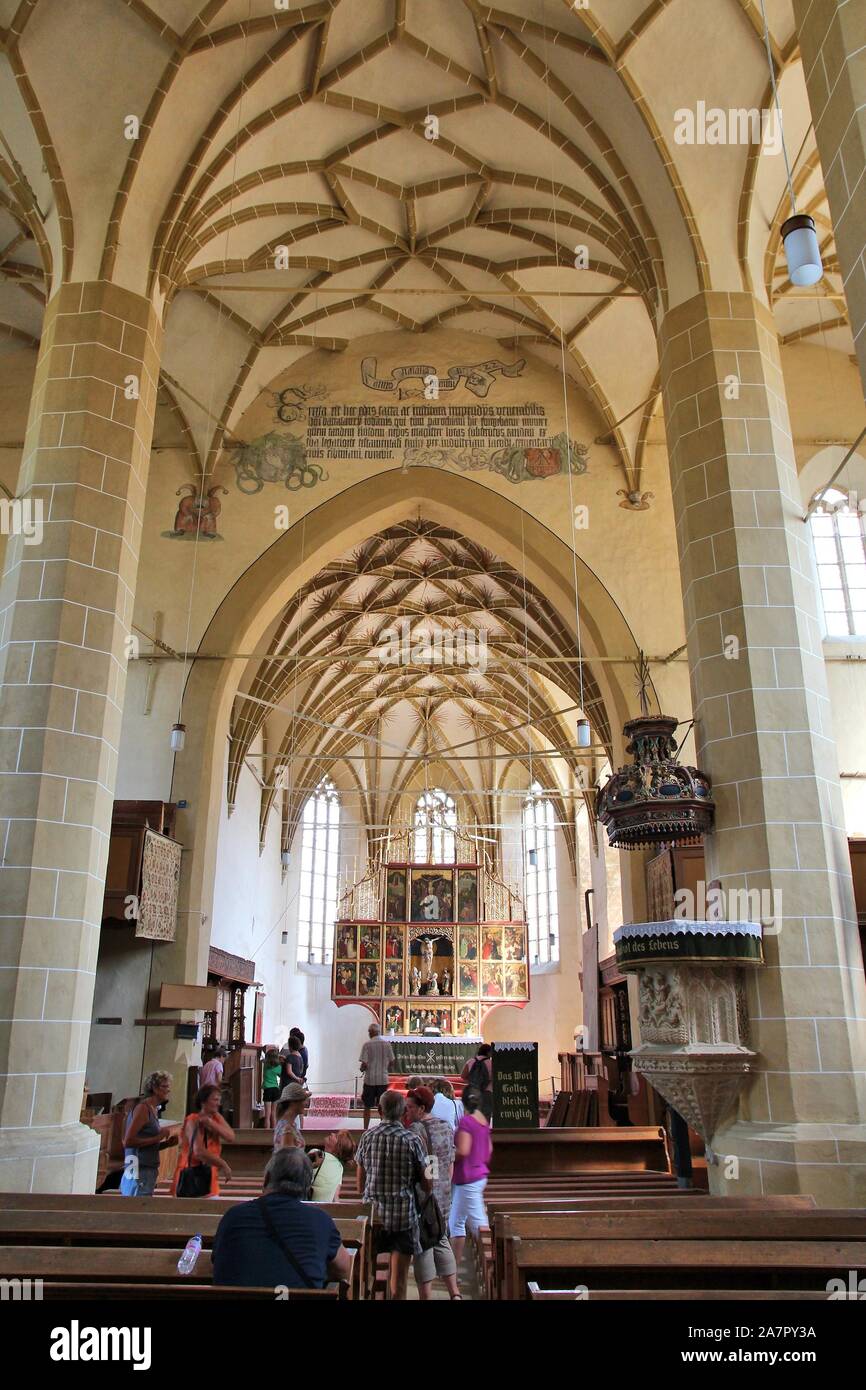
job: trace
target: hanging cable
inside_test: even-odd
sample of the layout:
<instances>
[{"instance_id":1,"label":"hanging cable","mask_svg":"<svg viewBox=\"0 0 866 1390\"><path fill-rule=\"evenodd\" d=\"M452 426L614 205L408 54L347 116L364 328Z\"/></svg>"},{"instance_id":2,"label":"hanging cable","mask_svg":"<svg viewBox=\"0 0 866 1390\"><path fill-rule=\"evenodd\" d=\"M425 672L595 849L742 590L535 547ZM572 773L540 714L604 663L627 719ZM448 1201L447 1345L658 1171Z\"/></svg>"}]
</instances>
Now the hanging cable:
<instances>
[{"instance_id":1,"label":"hanging cable","mask_svg":"<svg viewBox=\"0 0 866 1390\"><path fill-rule=\"evenodd\" d=\"M760 0L760 5L763 23L764 38L770 72L774 103L777 119L779 124L780 136L791 203L793 214L797 211L795 194L791 169L784 137L782 115L775 72L775 65L772 53L764 0Z\"/></svg>"}]
</instances>

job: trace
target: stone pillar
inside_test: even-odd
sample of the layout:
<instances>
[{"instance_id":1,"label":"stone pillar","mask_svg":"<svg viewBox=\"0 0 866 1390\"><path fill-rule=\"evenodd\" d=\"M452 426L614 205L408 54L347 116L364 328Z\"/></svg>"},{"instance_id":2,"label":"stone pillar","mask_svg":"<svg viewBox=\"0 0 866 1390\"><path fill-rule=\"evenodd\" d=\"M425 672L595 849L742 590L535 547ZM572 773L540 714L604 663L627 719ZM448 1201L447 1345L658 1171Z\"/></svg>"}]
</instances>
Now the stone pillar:
<instances>
[{"instance_id":1,"label":"stone pillar","mask_svg":"<svg viewBox=\"0 0 866 1390\"><path fill-rule=\"evenodd\" d=\"M832 220L860 373L866 395L866 194L862 177L866 161L866 7L861 0L793 0L796 29Z\"/></svg>"},{"instance_id":2,"label":"stone pillar","mask_svg":"<svg viewBox=\"0 0 866 1390\"><path fill-rule=\"evenodd\" d=\"M749 973L750 1045L758 1055L751 1082L736 1112L712 1138L716 1154L737 1158L713 1170L713 1186L738 1192L812 1192L820 1202L844 1206L866 1202L866 1075L863 1068L866 998L826 681L812 550L804 524L774 322L771 313L746 293L707 293L669 312L660 339L661 371L696 727L698 764L712 777L717 827L706 843L707 879L719 879L724 891L766 889L781 895L780 911L765 944L766 967Z\"/></svg>"},{"instance_id":3,"label":"stone pillar","mask_svg":"<svg viewBox=\"0 0 866 1390\"><path fill-rule=\"evenodd\" d=\"M0 597L0 1025L0 1190L93 1191L99 1136L78 1122L84 1084L126 670L125 638L130 631L158 377L160 328L147 300L107 283L65 284L47 306L18 488L19 496L42 506L42 535L10 537Z\"/></svg>"}]
</instances>

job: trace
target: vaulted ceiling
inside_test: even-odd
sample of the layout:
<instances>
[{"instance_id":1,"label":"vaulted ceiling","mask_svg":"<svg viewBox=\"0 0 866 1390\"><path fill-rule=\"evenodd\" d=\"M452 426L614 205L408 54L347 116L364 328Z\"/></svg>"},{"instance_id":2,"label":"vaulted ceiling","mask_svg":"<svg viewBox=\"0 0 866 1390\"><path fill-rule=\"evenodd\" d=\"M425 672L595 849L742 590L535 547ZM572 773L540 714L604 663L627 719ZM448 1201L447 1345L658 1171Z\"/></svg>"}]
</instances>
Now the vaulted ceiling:
<instances>
[{"instance_id":1,"label":"vaulted ceiling","mask_svg":"<svg viewBox=\"0 0 866 1390\"><path fill-rule=\"evenodd\" d=\"M461 817L487 827L501 822L501 799L510 785L524 789L534 778L553 793L563 822L569 820L561 793L593 785L596 770L611 754L610 729L598 685L550 602L514 567L450 528L418 518L393 526L325 568L297 593L274 625L264 659L250 663L235 705L229 754L228 801L233 804L242 767L262 734L260 831L263 837L268 815L284 792L283 837L287 847L304 802L323 775L335 776L357 791L361 821L374 828L409 812L400 799L424 786L442 785L463 798ZM584 711L591 720L597 741L593 750L576 752L575 724Z\"/></svg>"},{"instance_id":2,"label":"vaulted ceiling","mask_svg":"<svg viewBox=\"0 0 866 1390\"><path fill-rule=\"evenodd\" d=\"M808 296L787 283L778 231L787 209L782 155L753 145L677 143L677 111L698 106L769 109L773 100L757 0L523 0L245 0L0 0L0 350L36 354L45 300L61 280L107 277L154 299L167 324L156 444L186 451L191 479L202 481L220 468L245 409L269 383L311 352L336 355L365 334L451 325L540 358L572 378L593 405L600 435L613 441L621 465L610 486L639 491L645 446L660 437L656 330L667 309L703 288L750 289L773 305L784 341L813 339L846 354L852 346L789 0L764 0L798 199L818 221L827 271ZM587 709L602 757L611 737L590 671L566 660L570 642L541 593L527 597L522 576L465 538L416 518L379 536L324 570L292 601L272 633L268 656L248 669L233 723L228 799L257 738L264 736L262 823L273 803L278 779L288 785L284 835L297 816L299 795L341 762L357 786L369 825L384 821L415 778L432 780L437 754L482 821L493 819L484 803L513 763L554 740L573 751L556 767L562 789L576 774L572 705ZM371 647L397 613L488 631L488 671L343 666L339 655Z\"/></svg>"},{"instance_id":3,"label":"vaulted ceiling","mask_svg":"<svg viewBox=\"0 0 866 1390\"><path fill-rule=\"evenodd\" d=\"M25 348L38 340L44 298L61 277L110 277L168 304L159 442L188 448L192 470L210 472L246 404L278 373L315 348L336 352L361 334L450 323L534 352L571 375L596 406L600 433L612 435L629 488L637 488L648 428L658 407L655 328L666 307L705 286L752 288L778 305L780 332L790 338L821 334L830 346L851 352L843 303L793 293L780 262L778 229L785 212L783 160L753 147L677 144L675 112L697 104L768 108L772 97L756 0L506 0L497 8L472 0L367 0L0 0L0 93L5 113L0 154L0 320L9 341ZM800 195L821 226L828 274L819 294L842 294L788 0L767 0L773 54Z\"/></svg>"}]
</instances>

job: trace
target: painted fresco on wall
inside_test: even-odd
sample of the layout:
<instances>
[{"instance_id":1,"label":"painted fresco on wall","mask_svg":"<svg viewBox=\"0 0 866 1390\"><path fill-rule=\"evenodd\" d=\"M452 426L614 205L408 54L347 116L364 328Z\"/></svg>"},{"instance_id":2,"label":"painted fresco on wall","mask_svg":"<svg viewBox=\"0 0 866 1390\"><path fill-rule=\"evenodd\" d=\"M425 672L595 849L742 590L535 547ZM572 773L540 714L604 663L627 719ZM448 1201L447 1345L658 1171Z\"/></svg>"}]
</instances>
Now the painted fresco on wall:
<instances>
[{"instance_id":1,"label":"painted fresco on wall","mask_svg":"<svg viewBox=\"0 0 866 1390\"><path fill-rule=\"evenodd\" d=\"M439 376L434 367L424 364L403 364L390 369L390 379L377 377L377 357L365 357L360 364L361 378L365 386L374 391L394 393L396 399L402 400L411 398L436 399L454 390L462 384L477 398L484 399L500 374L512 378L521 376L526 363L524 358L509 365L496 358L469 365L455 365L448 367L444 376Z\"/></svg>"},{"instance_id":2,"label":"painted fresco on wall","mask_svg":"<svg viewBox=\"0 0 866 1390\"><path fill-rule=\"evenodd\" d=\"M407 445L403 453L402 470L422 466L443 468L454 467L460 471L490 471L513 483L542 479L563 474L580 474L587 471L588 447L571 439L561 432L547 440L544 447L530 448L518 445L506 448L492 449L477 446L467 447L433 448L426 446L412 447Z\"/></svg>"},{"instance_id":3,"label":"painted fresco on wall","mask_svg":"<svg viewBox=\"0 0 866 1390\"><path fill-rule=\"evenodd\" d=\"M431 340L431 362L392 361L389 349L361 357L346 353L335 367L335 381L293 383L284 375L256 401L254 421L240 425L251 429L249 436L229 438L225 454L234 467L236 487L244 494L255 495L272 483L292 491L316 487L340 461L387 463L402 470L419 467L490 473L513 485L587 473L590 446L572 438L552 416L559 411L553 392L538 392L535 363L527 370L527 359L462 361L454 356L460 335L439 335L438 353Z\"/></svg>"},{"instance_id":4,"label":"painted fresco on wall","mask_svg":"<svg viewBox=\"0 0 866 1390\"><path fill-rule=\"evenodd\" d=\"M295 436L271 431L246 444L230 446L236 450L233 459L236 475L236 485L241 492L252 495L261 491L265 483L280 483L291 491L312 487L329 476L321 465L308 461L303 439Z\"/></svg>"},{"instance_id":5,"label":"painted fresco on wall","mask_svg":"<svg viewBox=\"0 0 866 1390\"><path fill-rule=\"evenodd\" d=\"M205 493L201 493L193 483L187 483L178 488L176 494L181 499L176 507L173 529L161 532L163 538L186 540L223 540L217 529L222 506L219 500L219 494L227 495L227 488L218 485L212 487Z\"/></svg>"}]
</instances>

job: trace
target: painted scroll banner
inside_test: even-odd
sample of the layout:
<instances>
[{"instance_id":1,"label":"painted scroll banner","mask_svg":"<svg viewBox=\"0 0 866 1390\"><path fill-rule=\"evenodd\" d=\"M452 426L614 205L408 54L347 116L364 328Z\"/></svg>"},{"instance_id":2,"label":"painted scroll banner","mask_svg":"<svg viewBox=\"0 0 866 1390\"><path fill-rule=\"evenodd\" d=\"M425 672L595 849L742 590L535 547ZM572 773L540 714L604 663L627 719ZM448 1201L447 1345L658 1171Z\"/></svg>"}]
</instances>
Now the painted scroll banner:
<instances>
[{"instance_id":1,"label":"painted scroll banner","mask_svg":"<svg viewBox=\"0 0 866 1390\"><path fill-rule=\"evenodd\" d=\"M142 887L135 936L139 938L166 941L175 941L179 882L182 847L179 843L151 830L146 830L142 859Z\"/></svg>"},{"instance_id":2,"label":"painted scroll banner","mask_svg":"<svg viewBox=\"0 0 866 1390\"><path fill-rule=\"evenodd\" d=\"M472 335L431 335L427 361L393 360L392 349L358 358L350 354L330 371L328 379L290 382L284 378L261 394L253 416L226 446L235 468L238 489L249 495L258 493L272 482L295 492L328 480L343 462L408 469L420 467L495 474L511 485L587 472L590 446L572 438L563 426L561 382L526 359L476 358Z\"/></svg>"}]
</instances>

